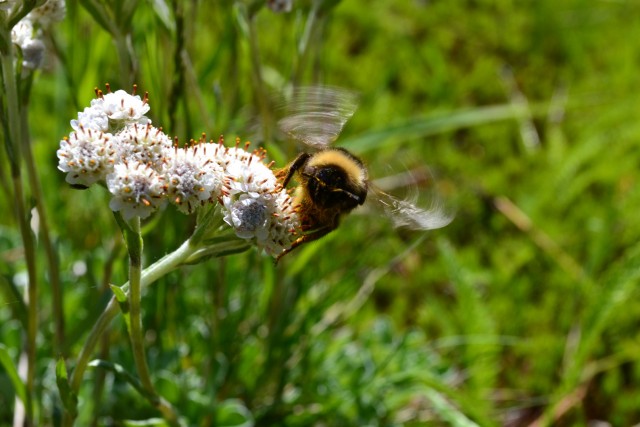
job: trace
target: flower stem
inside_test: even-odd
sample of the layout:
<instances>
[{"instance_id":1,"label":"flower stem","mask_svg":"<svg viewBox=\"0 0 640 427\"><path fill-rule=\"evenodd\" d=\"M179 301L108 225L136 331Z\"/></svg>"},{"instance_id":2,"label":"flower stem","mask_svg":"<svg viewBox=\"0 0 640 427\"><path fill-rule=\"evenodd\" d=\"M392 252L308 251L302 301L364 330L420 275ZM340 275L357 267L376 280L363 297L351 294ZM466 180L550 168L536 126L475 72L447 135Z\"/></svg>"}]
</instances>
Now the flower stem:
<instances>
[{"instance_id":1,"label":"flower stem","mask_svg":"<svg viewBox=\"0 0 640 427\"><path fill-rule=\"evenodd\" d=\"M129 304L130 326L129 332L135 364L142 386L148 394L151 402L163 415L167 419L171 425L179 425L178 418L175 411L170 404L158 394L153 385L146 358L144 346L144 337L141 314L142 260L143 241L140 229L140 217L135 217L131 223L131 233L134 235L128 239L129 261Z\"/></svg>"},{"instance_id":2,"label":"flower stem","mask_svg":"<svg viewBox=\"0 0 640 427\"><path fill-rule=\"evenodd\" d=\"M39 230L41 234L41 241L43 245L47 259L48 269L48 277L51 288L52 300L52 310L54 321L54 350L56 354L65 354L66 350L64 347L64 315L62 299L63 290L60 278L58 260L52 239L42 190L30 141L28 125L28 114L21 114L22 139L22 145L28 180L39 218ZM28 112L28 96L23 96L23 111Z\"/></svg>"},{"instance_id":3,"label":"flower stem","mask_svg":"<svg viewBox=\"0 0 640 427\"><path fill-rule=\"evenodd\" d=\"M73 371L70 380L70 386L73 393L77 394L79 390L83 376L95 348L99 341L100 337L120 311L119 305L115 297L113 296L94 325L78 357L75 369ZM191 245L188 239L178 249L162 258L141 272L140 279L140 287L148 286L178 267L198 249ZM73 420L68 413L65 416L64 426L69 426L73 425ZM122 286L124 292L128 292L129 287L129 283Z\"/></svg>"},{"instance_id":4,"label":"flower stem","mask_svg":"<svg viewBox=\"0 0 640 427\"><path fill-rule=\"evenodd\" d=\"M34 238L29 226L27 205L21 175L22 148L20 143L22 140L21 135L20 104L16 78L13 64L14 58L13 47L10 42L8 46L3 46L7 51L1 53L2 80L4 84L5 103L7 115L6 127L8 131L5 141L11 164L11 174L14 190L16 216L19 223L27 267L28 280L27 299L27 330L26 339L27 369L25 383L27 394L27 402L24 402L28 419L33 421L33 400L36 354L36 342L38 319L38 313L37 298L38 294L36 260L35 253L36 248ZM10 40L10 29L2 28L3 38Z\"/></svg>"},{"instance_id":5,"label":"flower stem","mask_svg":"<svg viewBox=\"0 0 640 427\"><path fill-rule=\"evenodd\" d=\"M142 265L141 265L143 241L140 231L140 217L135 217L132 222L132 230L136 237L129 240L135 244L129 246L129 299L131 324L129 332L135 364L142 384L146 391L153 395L156 395L150 376L145 354L143 339L143 331L141 315L141 279Z\"/></svg>"}]
</instances>

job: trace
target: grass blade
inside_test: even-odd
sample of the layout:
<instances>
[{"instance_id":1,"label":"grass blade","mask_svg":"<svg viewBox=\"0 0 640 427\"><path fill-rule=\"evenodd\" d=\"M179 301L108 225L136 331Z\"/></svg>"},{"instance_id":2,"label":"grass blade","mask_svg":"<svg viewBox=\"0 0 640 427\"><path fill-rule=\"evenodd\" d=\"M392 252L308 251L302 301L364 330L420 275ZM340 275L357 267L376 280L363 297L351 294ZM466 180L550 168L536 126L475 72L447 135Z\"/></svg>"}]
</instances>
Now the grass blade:
<instances>
[{"instance_id":1,"label":"grass blade","mask_svg":"<svg viewBox=\"0 0 640 427\"><path fill-rule=\"evenodd\" d=\"M25 385L18 374L17 370L9 354L8 349L4 344L0 344L0 363L3 367L13 386L17 396L26 406L27 397Z\"/></svg>"},{"instance_id":2,"label":"grass blade","mask_svg":"<svg viewBox=\"0 0 640 427\"><path fill-rule=\"evenodd\" d=\"M469 109L465 109L452 112L441 112L431 115L412 118L406 121L392 124L386 127L341 140L340 145L359 153L376 149L385 144L392 138L405 139L423 137L463 128L502 121L521 119L529 114L529 110L510 104L505 104Z\"/></svg>"}]
</instances>

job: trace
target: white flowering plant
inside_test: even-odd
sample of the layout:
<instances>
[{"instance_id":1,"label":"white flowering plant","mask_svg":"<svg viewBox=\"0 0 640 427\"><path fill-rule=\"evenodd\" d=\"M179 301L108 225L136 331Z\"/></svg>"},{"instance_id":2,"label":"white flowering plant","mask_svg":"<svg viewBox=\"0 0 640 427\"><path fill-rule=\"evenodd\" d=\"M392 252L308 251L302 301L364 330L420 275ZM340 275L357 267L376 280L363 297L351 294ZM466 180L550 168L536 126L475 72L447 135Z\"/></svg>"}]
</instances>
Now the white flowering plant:
<instances>
[{"instance_id":1,"label":"white flowering plant","mask_svg":"<svg viewBox=\"0 0 640 427\"><path fill-rule=\"evenodd\" d=\"M109 207L127 222L135 218L144 219L171 204L185 215L215 207L228 227L234 230L236 236L244 242L254 244L274 258L290 247L300 233L300 223L289 193L282 187L270 166L264 164L265 150L247 151L248 143L243 149L238 138L234 147L225 146L222 136L217 142L205 141L203 137L182 148L159 128L155 127L146 115L150 109L147 94L143 97L120 90L106 93L96 89L97 98L71 122L72 132L60 141L60 147L57 151L58 169L66 174L66 182L77 188L87 188L97 183L107 187L111 197Z\"/></svg>"},{"instance_id":2,"label":"white flowering plant","mask_svg":"<svg viewBox=\"0 0 640 427\"><path fill-rule=\"evenodd\" d=\"M367 314L351 326L386 271L409 272L423 264L420 257L404 257L406 238L380 241L352 239L356 235L376 236L377 222L349 220L333 237L339 237L340 253L329 237L318 245L306 245L280 269L272 262L301 237L299 214L263 151L233 138L184 140L196 129L225 129L225 133L247 135L281 165L293 158L294 144L280 144L275 119L281 111L270 95L299 85L329 83L361 88L349 75L374 83L381 61L371 70L350 53L347 61L331 61L359 72L324 70L320 28L337 1L291 2L254 1L204 2L113 0L84 0L66 4L60 0L0 0L0 45L2 66L0 182L3 217L0 233L0 425L28 426L35 425L348 425L392 422L418 403L416 388L426 372L439 382L440 367L431 368L434 357L421 346L428 338L403 339L402 332L370 324ZM84 97L87 83L108 80L115 90L97 91L93 101ZM143 82L153 97L129 90L135 82ZM297 35L303 36L293 51L286 47ZM374 114L371 129L379 128L381 116ZM276 15L270 11L294 9L296 13ZM54 26L67 9L68 19Z\"/></svg>"},{"instance_id":3,"label":"white flowering plant","mask_svg":"<svg viewBox=\"0 0 640 427\"><path fill-rule=\"evenodd\" d=\"M11 42L18 50L21 61L21 65L24 73L40 68L43 64L46 51L45 44L42 39L42 31L63 20L66 14L66 0L49 0L38 2L21 2L13 0L0 0L0 10L12 19L20 18L18 22L11 28L10 35Z\"/></svg>"},{"instance_id":4,"label":"white flowering plant","mask_svg":"<svg viewBox=\"0 0 640 427\"><path fill-rule=\"evenodd\" d=\"M226 146L222 137L217 141L206 141L204 136L181 147L159 127L155 127L147 114L150 109L148 94L142 96L121 90L112 93L108 84L106 93L96 88L96 98L71 122L72 132L62 139L57 153L59 170L66 174L66 182L76 188L86 189L96 184L106 187L111 198L108 205L113 212L126 240L130 258L128 283L121 287L112 286L114 297L92 331L92 336L99 335L118 312L118 304L128 304L125 313L135 360L144 395L170 420L177 422L178 418L172 406L158 395L151 381L142 344L142 328L140 314L140 289L181 265L196 263L214 256L222 256L247 250L252 244L275 258L287 250L300 234L300 221L291 197L276 177L270 166L264 163L266 152L261 149L248 152L249 142L241 148L239 137L233 147ZM172 205L182 214L197 214L198 222L194 233L182 246L146 269L142 265L143 241L139 222ZM61 387L69 422L73 420L76 409L75 393L89 360L95 339L88 339L71 378L69 391Z\"/></svg>"}]
</instances>

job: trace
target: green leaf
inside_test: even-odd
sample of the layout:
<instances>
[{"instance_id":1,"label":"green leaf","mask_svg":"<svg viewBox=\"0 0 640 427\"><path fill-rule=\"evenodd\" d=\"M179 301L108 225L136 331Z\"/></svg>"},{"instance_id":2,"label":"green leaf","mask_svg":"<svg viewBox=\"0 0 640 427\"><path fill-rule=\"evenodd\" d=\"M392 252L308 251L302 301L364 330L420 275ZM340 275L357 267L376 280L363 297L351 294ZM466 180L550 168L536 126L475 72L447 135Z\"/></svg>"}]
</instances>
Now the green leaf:
<instances>
[{"instance_id":1,"label":"green leaf","mask_svg":"<svg viewBox=\"0 0 640 427\"><path fill-rule=\"evenodd\" d=\"M319 13L325 14L329 14L332 10L333 9L340 4L342 0L317 0L314 2L314 6L317 7Z\"/></svg>"},{"instance_id":2,"label":"green leaf","mask_svg":"<svg viewBox=\"0 0 640 427\"><path fill-rule=\"evenodd\" d=\"M432 410L440 416L443 420L447 421L447 425L462 427L476 427L479 425L468 418L453 405L441 394L434 390L425 390L425 395L432 405Z\"/></svg>"},{"instance_id":3,"label":"green leaf","mask_svg":"<svg viewBox=\"0 0 640 427\"><path fill-rule=\"evenodd\" d=\"M114 285L110 285L110 287L116 298L119 303L123 303L128 301L127 295L126 294L121 287Z\"/></svg>"},{"instance_id":4,"label":"green leaf","mask_svg":"<svg viewBox=\"0 0 640 427\"><path fill-rule=\"evenodd\" d=\"M176 28L175 20L173 18L170 7L166 0L151 0L151 5L153 10L155 14L163 25L171 34L175 34Z\"/></svg>"},{"instance_id":5,"label":"green leaf","mask_svg":"<svg viewBox=\"0 0 640 427\"><path fill-rule=\"evenodd\" d=\"M120 228L124 238L130 257L134 263L138 264L142 256L142 242L140 233L135 230L123 219L122 215L118 212L113 212L115 218L117 223Z\"/></svg>"},{"instance_id":6,"label":"green leaf","mask_svg":"<svg viewBox=\"0 0 640 427\"><path fill-rule=\"evenodd\" d=\"M169 425L164 419L160 418L151 418L144 420L124 420L123 422L124 426L138 427L143 426L168 427Z\"/></svg>"},{"instance_id":7,"label":"green leaf","mask_svg":"<svg viewBox=\"0 0 640 427\"><path fill-rule=\"evenodd\" d=\"M90 14L99 25L108 32L113 35L115 31L109 14L103 5L93 0L80 0L82 5Z\"/></svg>"},{"instance_id":8,"label":"green leaf","mask_svg":"<svg viewBox=\"0 0 640 427\"><path fill-rule=\"evenodd\" d=\"M223 402L217 407L216 416L216 425L222 427L250 427L254 425L253 417L250 411L240 400L234 399L230 399Z\"/></svg>"},{"instance_id":9,"label":"green leaf","mask_svg":"<svg viewBox=\"0 0 640 427\"><path fill-rule=\"evenodd\" d=\"M13 282L8 280L4 276L0 276L0 294L4 294L5 300L13 302L8 306L13 312L14 317L19 320L23 328L27 328L27 308L21 293Z\"/></svg>"},{"instance_id":10,"label":"green leaf","mask_svg":"<svg viewBox=\"0 0 640 427\"><path fill-rule=\"evenodd\" d=\"M128 331L130 331L130 324L131 326L130 317L130 310L129 301L127 295L124 290L120 287L115 285L109 285L117 300L123 315Z\"/></svg>"},{"instance_id":11,"label":"green leaf","mask_svg":"<svg viewBox=\"0 0 640 427\"><path fill-rule=\"evenodd\" d=\"M619 311L625 310L625 304L634 299L640 280L640 245L637 244L626 252L623 258L617 263L611 266L602 280L603 285L593 289L593 300L598 302L590 305L585 317L582 336L576 352L571 359L563 382L565 386L560 389L562 394L574 389L582 380L586 365L596 352L606 328L612 327L611 321Z\"/></svg>"},{"instance_id":12,"label":"green leaf","mask_svg":"<svg viewBox=\"0 0 640 427\"><path fill-rule=\"evenodd\" d=\"M224 231L226 232L221 232L214 236L206 238L203 242L203 246L210 246L222 243L237 241L241 241L246 242L246 240L242 240L238 238L234 231Z\"/></svg>"},{"instance_id":13,"label":"green leaf","mask_svg":"<svg viewBox=\"0 0 640 427\"><path fill-rule=\"evenodd\" d=\"M241 240L232 241L209 246L197 251L184 261L184 265L194 265L208 260L214 257L222 257L243 252L249 249L251 245L245 241Z\"/></svg>"},{"instance_id":14,"label":"green leaf","mask_svg":"<svg viewBox=\"0 0 640 427\"><path fill-rule=\"evenodd\" d=\"M126 1L118 2L116 8L117 24L122 32L127 32L131 31L131 24L134 14L139 3L139 0L124 0Z\"/></svg>"},{"instance_id":15,"label":"green leaf","mask_svg":"<svg viewBox=\"0 0 640 427\"><path fill-rule=\"evenodd\" d=\"M423 137L467 127L501 121L517 119L525 115L527 111L512 104L506 104L442 113L442 112L429 116L415 117L403 122L392 124L382 128L353 137L341 140L341 146L360 153L376 149L386 144L392 138L402 139Z\"/></svg>"},{"instance_id":16,"label":"green leaf","mask_svg":"<svg viewBox=\"0 0 640 427\"><path fill-rule=\"evenodd\" d=\"M96 368L101 368L113 373L117 379L122 380L129 384L141 395L151 402L157 401L157 397L151 394L145 390L139 380L127 371L119 364L112 363L99 359L95 359L88 364L89 367Z\"/></svg>"},{"instance_id":17,"label":"green leaf","mask_svg":"<svg viewBox=\"0 0 640 427\"><path fill-rule=\"evenodd\" d=\"M19 376L16 368L9 354L8 349L4 344L0 344L0 361L11 382L18 397L22 402L26 404L26 400L27 396L26 392L26 388Z\"/></svg>"},{"instance_id":18,"label":"green leaf","mask_svg":"<svg viewBox=\"0 0 640 427\"><path fill-rule=\"evenodd\" d=\"M77 411L78 400L76 394L71 389L68 379L68 375L65 362L63 358L59 358L56 364L56 381L61 399L65 410L75 418Z\"/></svg>"}]
</instances>

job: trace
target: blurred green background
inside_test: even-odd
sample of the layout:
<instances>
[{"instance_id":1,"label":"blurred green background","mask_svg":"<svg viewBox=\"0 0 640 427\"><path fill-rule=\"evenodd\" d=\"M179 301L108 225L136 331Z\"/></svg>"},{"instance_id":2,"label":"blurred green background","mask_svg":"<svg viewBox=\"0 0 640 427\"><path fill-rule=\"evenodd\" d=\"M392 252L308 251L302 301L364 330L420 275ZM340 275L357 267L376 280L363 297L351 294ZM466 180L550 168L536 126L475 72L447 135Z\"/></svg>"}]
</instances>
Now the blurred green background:
<instances>
[{"instance_id":1,"label":"blurred green background","mask_svg":"<svg viewBox=\"0 0 640 427\"><path fill-rule=\"evenodd\" d=\"M45 256L39 248L40 285L36 396L40 425L54 424L62 408L55 380L55 359L63 354L71 371L88 331L111 295L107 283L123 284L127 276L127 256L103 187L78 192L65 183L54 154L62 137L70 132L69 121L91 101L95 86L129 90L133 82L149 94L153 123L181 140L224 134L228 143L238 136L266 149L280 167L293 158L299 147L276 134L270 94L289 84L333 84L360 92L360 106L338 142L365 160L373 177L386 177L391 170L432 171L447 202L456 209L456 220L446 228L426 233L392 229L390 221L366 209L345 219L339 230L290 254L278 264L255 250L178 270L147 289L142 301L149 364L158 392L176 407L190 426L415 426L430 425L481 426L604 425L620 426L640 423L640 306L636 289L640 274L638 162L639 127L640 4L634 1L540 0L499 0L295 1L290 13L274 13L263 1L138 1L130 20L114 11L126 2L101 2L121 39L106 31L91 1L68 2L66 19L46 33L47 65L33 80L28 110L31 135L59 264L64 312L64 340L56 339ZM125 425L128 419L163 425L158 412L122 378L98 368L89 370L81 387L78 425ZM16 365L22 348L21 305L8 289L24 290L24 266L12 199L0 196L0 268L4 292L0 298L0 340ZM178 247L189 235L195 221L169 208L152 219L145 228L145 265ZM136 374L122 317L117 318L94 357L116 363ZM5 370L0 370L0 425L11 424L15 392ZM4 150L0 159L2 188L9 188L8 162Z\"/></svg>"}]
</instances>

